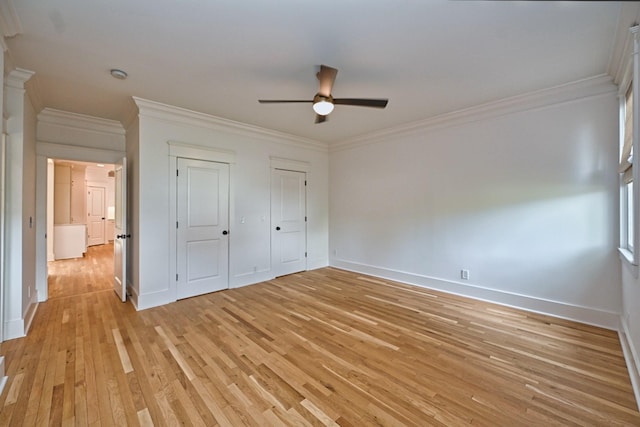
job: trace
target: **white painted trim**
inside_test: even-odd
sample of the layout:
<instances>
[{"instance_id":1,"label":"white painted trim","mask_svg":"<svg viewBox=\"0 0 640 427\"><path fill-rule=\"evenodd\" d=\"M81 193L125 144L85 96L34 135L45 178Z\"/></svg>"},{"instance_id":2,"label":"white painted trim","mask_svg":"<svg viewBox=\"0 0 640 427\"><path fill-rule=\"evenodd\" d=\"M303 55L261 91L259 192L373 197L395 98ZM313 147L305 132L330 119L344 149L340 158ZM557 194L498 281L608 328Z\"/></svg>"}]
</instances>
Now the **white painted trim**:
<instances>
[{"instance_id":1,"label":"white painted trim","mask_svg":"<svg viewBox=\"0 0 640 427\"><path fill-rule=\"evenodd\" d=\"M47 158L51 158L102 163L115 163L125 157L125 152L99 149L80 146L53 143L38 141L36 145L36 229L38 233L36 237L36 291L38 300L42 302L48 300L48 289L47 278L48 274L47 263L47 243L41 231L47 229L46 213L47 207Z\"/></svg>"},{"instance_id":2,"label":"white painted trim","mask_svg":"<svg viewBox=\"0 0 640 427\"><path fill-rule=\"evenodd\" d=\"M20 20L17 14L12 0L5 0L0 3L0 19L1 37L13 37L23 32L22 25Z\"/></svg>"},{"instance_id":3,"label":"white painted trim","mask_svg":"<svg viewBox=\"0 0 640 427\"><path fill-rule=\"evenodd\" d=\"M25 329L24 325L25 325L24 319L16 319L8 320L4 322L4 337L5 341L18 338L21 338L25 336Z\"/></svg>"},{"instance_id":4,"label":"white painted trim","mask_svg":"<svg viewBox=\"0 0 640 427\"><path fill-rule=\"evenodd\" d=\"M348 139L330 146L330 152L344 150L386 141L391 137L413 134L441 128L457 126L467 123L489 119L509 114L535 110L582 99L616 93L616 88L609 75L601 75L558 86L503 99L448 113L442 114L429 118Z\"/></svg>"},{"instance_id":5,"label":"white painted trim","mask_svg":"<svg viewBox=\"0 0 640 427\"><path fill-rule=\"evenodd\" d=\"M5 80L5 84L10 87L23 90L25 89L24 84L36 73L25 69L17 68L11 71L10 71Z\"/></svg>"},{"instance_id":6,"label":"white painted trim","mask_svg":"<svg viewBox=\"0 0 640 427\"><path fill-rule=\"evenodd\" d=\"M411 273L362 264L350 261L333 259L329 263L333 267L387 279L453 294L516 308L536 313L548 315L559 318L571 320L612 330L619 330L620 313L616 313L589 307L585 307L498 290Z\"/></svg>"},{"instance_id":7,"label":"white painted trim","mask_svg":"<svg viewBox=\"0 0 640 427\"><path fill-rule=\"evenodd\" d=\"M270 164L271 168L276 169L280 169L301 172L309 173L311 169L311 165L310 162L272 156L270 158Z\"/></svg>"},{"instance_id":8,"label":"white painted trim","mask_svg":"<svg viewBox=\"0 0 640 427\"><path fill-rule=\"evenodd\" d=\"M175 226L177 222L177 178L176 173L178 165L178 158L184 158L229 164L229 198L228 202L229 228L230 233L228 242L228 269L227 288L232 288L231 263L231 257L233 241L233 226L232 219L236 213L232 210L234 206L233 177L234 165L236 161L236 155L235 151L174 141L167 141L169 148L168 164L169 188L169 221L168 225L169 241L169 256L168 263L169 267L168 288L166 292L172 295L172 300L167 302L174 302L178 300L177 293L177 283L175 279L177 272L177 235Z\"/></svg>"},{"instance_id":9,"label":"white painted trim","mask_svg":"<svg viewBox=\"0 0 640 427\"><path fill-rule=\"evenodd\" d=\"M127 278L127 286L126 288L128 302L129 300L137 311L138 309L138 294L135 289L132 285L130 281Z\"/></svg>"},{"instance_id":10,"label":"white painted trim","mask_svg":"<svg viewBox=\"0 0 640 427\"><path fill-rule=\"evenodd\" d=\"M0 135L0 321L4 323L4 316L6 311L4 306L5 302L6 283L5 280L5 235L6 195L6 158L7 154L6 145L7 134L3 132ZM3 325L0 325L0 343L6 339L6 332Z\"/></svg>"},{"instance_id":11,"label":"white painted trim","mask_svg":"<svg viewBox=\"0 0 640 427\"><path fill-rule=\"evenodd\" d=\"M127 154L119 150L108 150L72 145L54 143L43 141L36 141L36 154L42 156L49 158L79 161L103 163L115 163Z\"/></svg>"},{"instance_id":12,"label":"white painted trim","mask_svg":"<svg viewBox=\"0 0 640 427\"><path fill-rule=\"evenodd\" d=\"M266 268L268 269L263 269L253 272L240 273L233 276L233 281L229 285L229 289L233 289L256 284L274 279L275 277L272 272L270 268Z\"/></svg>"},{"instance_id":13,"label":"white painted trim","mask_svg":"<svg viewBox=\"0 0 640 427\"><path fill-rule=\"evenodd\" d=\"M622 81L631 48L631 38L629 35L629 28L640 21L640 3L634 2L624 2L621 6L618 22L615 34L615 39L612 47L608 66L608 74L614 78L614 83L619 85Z\"/></svg>"},{"instance_id":14,"label":"white painted trim","mask_svg":"<svg viewBox=\"0 0 640 427\"><path fill-rule=\"evenodd\" d=\"M628 325L623 316L621 316L620 321L621 326L618 332L624 356L628 370L637 405L640 410L640 360L637 349L634 346L632 341L628 339L629 333Z\"/></svg>"},{"instance_id":15,"label":"white painted trim","mask_svg":"<svg viewBox=\"0 0 640 427\"><path fill-rule=\"evenodd\" d=\"M38 307L39 305L37 301L37 289L33 296L26 314L25 315L25 324L24 335L26 336L30 328Z\"/></svg>"},{"instance_id":16,"label":"white painted trim","mask_svg":"<svg viewBox=\"0 0 640 427\"><path fill-rule=\"evenodd\" d=\"M328 148L327 144L313 140L238 122L190 110L136 97L132 97L138 108L140 116L154 118L162 121L184 125L197 127L246 136L253 138L259 138L268 140L276 143L295 146L319 151L323 152L327 152Z\"/></svg>"},{"instance_id":17,"label":"white painted trim","mask_svg":"<svg viewBox=\"0 0 640 427\"><path fill-rule=\"evenodd\" d=\"M190 159L211 161L215 162L233 164L236 162L236 155L235 151L216 148L174 141L168 141L169 147L169 156L172 157L190 158Z\"/></svg>"},{"instance_id":18,"label":"white painted trim","mask_svg":"<svg viewBox=\"0 0 640 427\"><path fill-rule=\"evenodd\" d=\"M165 289L165 290L144 294L136 294L132 293L129 297L134 306L138 311L156 307L176 302L175 293ZM133 287L128 287L128 289L133 290Z\"/></svg>"},{"instance_id":19,"label":"white painted trim","mask_svg":"<svg viewBox=\"0 0 640 427\"><path fill-rule=\"evenodd\" d=\"M307 261L307 271L314 270L327 267L328 266L328 262L326 257L318 257L316 258L308 258Z\"/></svg>"},{"instance_id":20,"label":"white painted trim","mask_svg":"<svg viewBox=\"0 0 640 427\"><path fill-rule=\"evenodd\" d=\"M101 134L124 136L126 133L124 128L120 122L86 115L68 112L46 107L37 115L38 123L49 124L66 128Z\"/></svg>"}]
</instances>

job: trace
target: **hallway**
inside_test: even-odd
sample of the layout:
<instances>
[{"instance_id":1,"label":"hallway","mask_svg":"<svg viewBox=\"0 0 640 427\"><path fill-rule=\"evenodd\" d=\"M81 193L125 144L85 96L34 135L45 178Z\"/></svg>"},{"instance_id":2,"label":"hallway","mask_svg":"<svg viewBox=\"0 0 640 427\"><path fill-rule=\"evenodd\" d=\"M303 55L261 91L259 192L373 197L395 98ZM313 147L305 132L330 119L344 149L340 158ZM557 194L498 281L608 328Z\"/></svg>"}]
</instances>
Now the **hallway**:
<instances>
[{"instance_id":1,"label":"hallway","mask_svg":"<svg viewBox=\"0 0 640 427\"><path fill-rule=\"evenodd\" d=\"M113 270L114 266L113 259L113 243L88 247L87 252L83 258L78 258L53 261L48 263L48 273L49 299L73 296L113 289Z\"/></svg>"}]
</instances>

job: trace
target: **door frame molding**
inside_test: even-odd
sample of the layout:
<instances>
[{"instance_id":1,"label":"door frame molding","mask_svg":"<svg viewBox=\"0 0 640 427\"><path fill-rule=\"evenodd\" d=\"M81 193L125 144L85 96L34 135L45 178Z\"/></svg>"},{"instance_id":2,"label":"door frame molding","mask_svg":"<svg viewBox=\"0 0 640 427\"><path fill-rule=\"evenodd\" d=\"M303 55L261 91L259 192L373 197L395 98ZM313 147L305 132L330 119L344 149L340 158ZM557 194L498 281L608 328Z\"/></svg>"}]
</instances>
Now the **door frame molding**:
<instances>
[{"instance_id":1,"label":"door frame molding","mask_svg":"<svg viewBox=\"0 0 640 427\"><path fill-rule=\"evenodd\" d=\"M277 169L288 170L296 172L303 172L307 174L307 180L309 177L309 173L311 169L311 165L310 162L271 156L270 159L270 165L271 169Z\"/></svg>"},{"instance_id":2,"label":"door frame molding","mask_svg":"<svg viewBox=\"0 0 640 427\"><path fill-rule=\"evenodd\" d=\"M47 158L102 163L115 163L125 155L125 151L99 149L72 145L36 141L36 216L35 220L36 228L36 283L37 301L42 302L48 300L48 290L47 245L46 241L47 219Z\"/></svg>"},{"instance_id":3,"label":"door frame molding","mask_svg":"<svg viewBox=\"0 0 640 427\"><path fill-rule=\"evenodd\" d=\"M171 140L166 142L169 146L169 160L168 165L169 187L169 223L167 223L169 236L169 280L168 287L170 294L174 295L174 301L177 301L177 283L175 279L177 272L177 235L176 231L177 211L177 178L176 174L178 158L184 158L229 164L229 229L232 229L232 221L234 210L233 172L236 161L236 152L234 151ZM229 234L229 281L231 276L231 256L232 240L233 233Z\"/></svg>"},{"instance_id":4,"label":"door frame molding","mask_svg":"<svg viewBox=\"0 0 640 427\"><path fill-rule=\"evenodd\" d=\"M274 170L282 170L301 173L305 173L305 179L307 183L304 188L305 196L305 218L308 212L308 208L307 204L310 178L311 162L273 156L270 156L270 179L272 179ZM273 266L274 265L273 256L273 230L270 226L270 263L272 275L275 274ZM308 222L305 221L305 227L304 231L305 235L305 254L308 250ZM309 268L308 257L305 257L305 271ZM270 217L272 212L272 206L270 206ZM272 185L270 185L270 191L272 191ZM270 199L274 196L271 194ZM272 216L270 221L273 221Z\"/></svg>"}]
</instances>

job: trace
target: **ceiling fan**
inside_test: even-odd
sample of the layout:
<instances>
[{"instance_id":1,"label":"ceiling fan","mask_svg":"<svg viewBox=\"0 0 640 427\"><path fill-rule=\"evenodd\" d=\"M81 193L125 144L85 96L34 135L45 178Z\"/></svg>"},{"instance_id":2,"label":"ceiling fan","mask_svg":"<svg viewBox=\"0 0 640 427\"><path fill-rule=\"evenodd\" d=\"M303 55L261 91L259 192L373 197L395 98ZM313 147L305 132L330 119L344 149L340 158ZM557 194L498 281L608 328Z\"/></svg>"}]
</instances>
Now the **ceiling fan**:
<instances>
[{"instance_id":1,"label":"ceiling fan","mask_svg":"<svg viewBox=\"0 0 640 427\"><path fill-rule=\"evenodd\" d=\"M312 103L314 111L316 112L316 118L315 123L321 123L327 121L327 115L333 111L335 105L346 105L379 108L385 108L389 99L351 98L334 98L331 94L332 89L338 70L325 65L321 65L317 75L319 82L319 90L312 100L265 100L261 99L257 102L266 104L271 103Z\"/></svg>"}]
</instances>

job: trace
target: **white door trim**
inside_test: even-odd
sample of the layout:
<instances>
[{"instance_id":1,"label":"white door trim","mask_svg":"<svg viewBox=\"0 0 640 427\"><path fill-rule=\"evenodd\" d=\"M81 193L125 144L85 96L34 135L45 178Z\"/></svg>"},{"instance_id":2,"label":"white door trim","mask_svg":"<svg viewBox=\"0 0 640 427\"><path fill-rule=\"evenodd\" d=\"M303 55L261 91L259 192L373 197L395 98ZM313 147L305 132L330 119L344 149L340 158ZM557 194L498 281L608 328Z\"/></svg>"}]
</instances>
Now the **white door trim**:
<instances>
[{"instance_id":1,"label":"white door trim","mask_svg":"<svg viewBox=\"0 0 640 427\"><path fill-rule=\"evenodd\" d=\"M277 169L288 170L298 172L304 172L308 174L311 169L311 165L309 162L272 156L270 158L270 163L271 169Z\"/></svg>"},{"instance_id":2,"label":"white door trim","mask_svg":"<svg viewBox=\"0 0 640 427\"><path fill-rule=\"evenodd\" d=\"M38 141L36 145L36 290L39 303L48 300L48 288L47 279L48 275L47 262L46 232L47 226L47 158L103 163L115 163L125 155L125 151L99 149Z\"/></svg>"},{"instance_id":3,"label":"white door trim","mask_svg":"<svg viewBox=\"0 0 640 427\"><path fill-rule=\"evenodd\" d=\"M275 163L272 157L272 164L290 166L286 169L281 167L274 167L270 168L271 190L270 214L271 218L270 225L271 252L270 256L272 273L277 277L282 275L300 271L306 271L308 268L307 247L308 249L307 222L307 210L308 188L307 184L310 174L306 171L292 169L299 163L309 164L307 162L287 161L284 163L280 161L284 159L278 159ZM303 229L304 247L300 254L304 253L302 269L291 270L292 264L288 265L289 269L283 269L283 265L281 261L276 262L274 258L282 256L282 247L275 244L276 240L281 245L283 240L281 236L276 237L276 234L280 233L280 225L274 217L274 195L273 178L277 171L288 173L302 174L304 177L304 186L302 190L304 198L304 210L303 214L304 218ZM275 249L277 247L280 249Z\"/></svg>"},{"instance_id":4,"label":"white door trim","mask_svg":"<svg viewBox=\"0 0 640 427\"><path fill-rule=\"evenodd\" d=\"M169 187L169 221L168 225L169 241L169 267L168 288L170 293L174 296L174 300L177 301L177 283L176 279L177 271L177 235L176 231L177 213L177 178L176 174L178 157L199 160L203 160L229 164L229 226L230 230L233 228L232 219L234 216L234 204L233 177L234 165L236 161L236 153L235 151L193 144L170 140L166 142L169 146L169 160L168 165ZM233 235L230 231L229 239L229 281L231 281L231 258ZM231 282L229 286L231 289Z\"/></svg>"}]
</instances>

